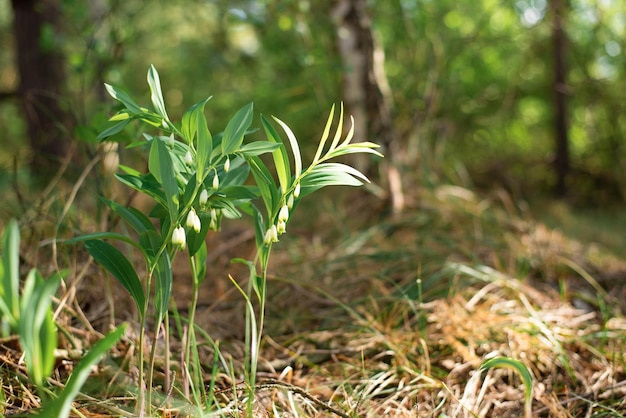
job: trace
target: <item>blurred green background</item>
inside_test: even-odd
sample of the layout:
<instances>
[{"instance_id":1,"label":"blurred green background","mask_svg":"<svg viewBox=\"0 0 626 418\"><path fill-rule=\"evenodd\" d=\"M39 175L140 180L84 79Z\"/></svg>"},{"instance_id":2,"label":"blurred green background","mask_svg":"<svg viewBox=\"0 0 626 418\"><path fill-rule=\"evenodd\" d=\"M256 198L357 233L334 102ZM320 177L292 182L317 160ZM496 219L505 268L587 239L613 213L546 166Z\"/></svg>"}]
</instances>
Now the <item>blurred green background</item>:
<instances>
[{"instance_id":1,"label":"blurred green background","mask_svg":"<svg viewBox=\"0 0 626 418\"><path fill-rule=\"evenodd\" d=\"M383 51L394 127L401 154L400 169L409 186L449 182L471 187L503 187L521 199L552 194L557 181L553 165L555 157L555 88L564 97L569 158L567 194L574 202L592 206L622 202L626 197L626 152L623 139L626 129L624 93L626 89L624 48L626 36L626 0L388 0L364 2L375 43ZM247 1L137 0L0 0L0 123L3 145L0 149L0 168L4 181L11 177L15 167L27 167L31 152L19 98L20 72L17 63L17 39L13 24L15 5L22 2L54 7L58 14L54 24L45 23L38 34L40 47L63 57L64 81L58 102L71 116L72 128L65 137L69 141L81 141L81 149L95 148L95 132L114 111L114 102L103 93L103 82L123 87L144 104L150 103L144 74L152 63L160 73L168 112L175 121L190 105L212 94L207 110L210 128L218 133L238 108L254 100L256 113L275 114L290 125L305 147L318 139L330 106L343 100L342 85L346 70L336 41L341 34L331 16L340 0L251 0ZM557 54L564 57L564 82L555 87L555 62ZM554 43L557 6L565 39L558 47ZM356 139L377 141L376 137L362 138L357 131Z\"/></svg>"}]
</instances>

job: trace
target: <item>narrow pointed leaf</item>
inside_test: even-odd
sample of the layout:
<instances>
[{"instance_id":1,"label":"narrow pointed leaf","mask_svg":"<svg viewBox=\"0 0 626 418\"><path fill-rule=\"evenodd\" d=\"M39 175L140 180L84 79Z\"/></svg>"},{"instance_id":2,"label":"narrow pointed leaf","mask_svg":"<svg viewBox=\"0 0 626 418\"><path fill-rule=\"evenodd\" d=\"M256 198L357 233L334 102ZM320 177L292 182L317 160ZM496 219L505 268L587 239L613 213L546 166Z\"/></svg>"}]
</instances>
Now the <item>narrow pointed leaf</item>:
<instances>
[{"instance_id":1,"label":"narrow pointed leaf","mask_svg":"<svg viewBox=\"0 0 626 418\"><path fill-rule=\"evenodd\" d=\"M159 75L155 67L151 65L148 72L147 76L147 80L150 87L151 93L151 100L154 107L157 113L165 120L169 121L169 118L166 112L161 87Z\"/></svg>"},{"instance_id":2,"label":"narrow pointed leaf","mask_svg":"<svg viewBox=\"0 0 626 418\"><path fill-rule=\"evenodd\" d=\"M130 119L123 120L114 122L107 122L103 130L98 134L97 139L102 140L110 137L120 132L130 123Z\"/></svg>"},{"instance_id":3,"label":"narrow pointed leaf","mask_svg":"<svg viewBox=\"0 0 626 418\"><path fill-rule=\"evenodd\" d=\"M196 134L198 124L197 119L199 115L203 114L206 103L212 98L209 97L195 104L190 108L186 111L182 118L181 130L188 144L191 144Z\"/></svg>"},{"instance_id":4,"label":"narrow pointed leaf","mask_svg":"<svg viewBox=\"0 0 626 418\"><path fill-rule=\"evenodd\" d=\"M141 212L135 208L131 207L127 208L116 202L101 197L102 201L133 228L138 234L150 229L154 230L154 227L148 218Z\"/></svg>"},{"instance_id":5,"label":"narrow pointed leaf","mask_svg":"<svg viewBox=\"0 0 626 418\"><path fill-rule=\"evenodd\" d=\"M267 141L258 141L247 144L240 148L239 153L245 156L256 156L275 151L283 145Z\"/></svg>"},{"instance_id":6,"label":"narrow pointed leaf","mask_svg":"<svg viewBox=\"0 0 626 418\"><path fill-rule=\"evenodd\" d=\"M261 121L268 140L281 145L278 149L274 150L272 154L280 186L282 191L285 192L288 190L291 173L289 158L285 147L282 140L274 128L265 117L261 116Z\"/></svg>"},{"instance_id":7,"label":"narrow pointed leaf","mask_svg":"<svg viewBox=\"0 0 626 418\"><path fill-rule=\"evenodd\" d=\"M105 88L110 95L116 100L120 101L126 108L132 114L140 114L144 112L125 91L121 89L105 83Z\"/></svg>"},{"instance_id":8,"label":"narrow pointed leaf","mask_svg":"<svg viewBox=\"0 0 626 418\"><path fill-rule=\"evenodd\" d=\"M222 150L222 154L226 155L231 154L239 149L243 142L243 138L247 130L250 126L252 122L253 103L249 103L249 104L240 109L228 123L224 131L221 143Z\"/></svg>"},{"instance_id":9,"label":"narrow pointed leaf","mask_svg":"<svg viewBox=\"0 0 626 418\"><path fill-rule=\"evenodd\" d=\"M178 185L175 176L172 159L167 146L162 139L155 138L152 143L149 158L149 171L161 185L165 193L166 203L167 208L170 215L170 219L175 220L178 213Z\"/></svg>"},{"instance_id":10,"label":"narrow pointed leaf","mask_svg":"<svg viewBox=\"0 0 626 418\"><path fill-rule=\"evenodd\" d=\"M143 287L132 265L121 252L111 245L100 240L90 240L85 243L85 247L92 257L112 274L127 290L135 302L141 316L143 316L145 301L145 296Z\"/></svg>"},{"instance_id":11,"label":"narrow pointed leaf","mask_svg":"<svg viewBox=\"0 0 626 418\"><path fill-rule=\"evenodd\" d=\"M196 127L197 131L197 178L200 183L203 182L208 172L208 167L211 153L213 149L213 143L211 134L208 128L206 119L203 113L199 113L196 117L197 125Z\"/></svg>"},{"instance_id":12,"label":"narrow pointed leaf","mask_svg":"<svg viewBox=\"0 0 626 418\"><path fill-rule=\"evenodd\" d=\"M275 182L265 164L257 157L249 157L249 164L256 184L259 189L261 197L265 204L267 211L267 213L271 215L277 203L278 196Z\"/></svg>"},{"instance_id":13,"label":"narrow pointed leaf","mask_svg":"<svg viewBox=\"0 0 626 418\"><path fill-rule=\"evenodd\" d=\"M330 128L331 128L334 115L335 105L333 104L322 135L319 145L314 158L313 163L317 162L321 156L326 142L329 136L330 132Z\"/></svg>"},{"instance_id":14,"label":"narrow pointed leaf","mask_svg":"<svg viewBox=\"0 0 626 418\"><path fill-rule=\"evenodd\" d=\"M0 298L4 301L3 305L8 312L4 312L9 316L9 320L13 326L16 326L20 308L19 305L19 255L20 235L17 222L12 218L6 226L3 237L2 271L1 269L2 279L0 294Z\"/></svg>"},{"instance_id":15,"label":"narrow pointed leaf","mask_svg":"<svg viewBox=\"0 0 626 418\"><path fill-rule=\"evenodd\" d=\"M302 171L302 165L301 154L299 148L298 142L295 136L289 127L283 122L279 118L273 117L281 126L287 135L291 148L294 159L294 177L299 178Z\"/></svg>"},{"instance_id":16,"label":"narrow pointed leaf","mask_svg":"<svg viewBox=\"0 0 626 418\"><path fill-rule=\"evenodd\" d=\"M330 147L329 150L330 151L334 150L338 144L340 139L343 132L343 120L344 114L343 103L341 103L340 107L340 111L339 120L335 135L332 142Z\"/></svg>"},{"instance_id":17,"label":"narrow pointed leaf","mask_svg":"<svg viewBox=\"0 0 626 418\"><path fill-rule=\"evenodd\" d=\"M125 323L115 330L111 332L93 346L79 363L75 365L69 378L64 388L58 396L58 397L45 404L39 415L43 417L52 417L67 418L71 411L73 401L89 376L91 375L93 366L97 364L105 353L111 349L120 339L124 333L126 328Z\"/></svg>"}]
</instances>

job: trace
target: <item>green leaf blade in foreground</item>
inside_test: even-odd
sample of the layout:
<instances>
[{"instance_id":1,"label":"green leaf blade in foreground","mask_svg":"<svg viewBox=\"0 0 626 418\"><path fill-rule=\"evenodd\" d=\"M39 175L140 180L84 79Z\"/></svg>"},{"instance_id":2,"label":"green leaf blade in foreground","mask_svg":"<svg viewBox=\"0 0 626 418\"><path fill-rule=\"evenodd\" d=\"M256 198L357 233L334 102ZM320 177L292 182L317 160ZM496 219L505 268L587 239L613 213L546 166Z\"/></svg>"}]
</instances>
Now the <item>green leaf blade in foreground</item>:
<instances>
[{"instance_id":1,"label":"green leaf blade in foreground","mask_svg":"<svg viewBox=\"0 0 626 418\"><path fill-rule=\"evenodd\" d=\"M15 327L20 314L19 297L19 255L20 235L18 225L16 219L11 219L6 226L3 236L3 246L2 263L0 273L2 276L2 287L0 290L0 298L2 302L0 305L4 314L8 317L12 326Z\"/></svg>"},{"instance_id":2,"label":"green leaf blade in foreground","mask_svg":"<svg viewBox=\"0 0 626 418\"><path fill-rule=\"evenodd\" d=\"M167 121L169 121L169 118L166 112L163 98L161 88L160 80L159 75L155 67L151 65L148 72L147 76L147 80L150 87L151 93L151 100L154 107L157 112L161 117Z\"/></svg>"},{"instance_id":3,"label":"green leaf blade in foreground","mask_svg":"<svg viewBox=\"0 0 626 418\"><path fill-rule=\"evenodd\" d=\"M101 357L117 343L125 332L126 325L124 324L108 334L94 345L85 356L74 368L63 390L57 398L44 405L43 409L40 412L39 416L44 417L50 417L67 418L70 413L73 401L91 373L93 366L100 361Z\"/></svg>"},{"instance_id":4,"label":"green leaf blade in foreground","mask_svg":"<svg viewBox=\"0 0 626 418\"><path fill-rule=\"evenodd\" d=\"M127 290L135 302L141 317L143 315L145 304L145 296L143 287L132 265L122 253L110 244L100 240L90 240L85 243L85 246L90 255L100 264L108 270Z\"/></svg>"},{"instance_id":5,"label":"green leaf blade in foreground","mask_svg":"<svg viewBox=\"0 0 626 418\"><path fill-rule=\"evenodd\" d=\"M228 123L224 131L221 143L222 149L222 154L226 155L231 154L239 149L243 142L243 138L247 130L250 126L252 122L253 103L249 103L249 104L240 109Z\"/></svg>"},{"instance_id":6,"label":"green leaf blade in foreground","mask_svg":"<svg viewBox=\"0 0 626 418\"><path fill-rule=\"evenodd\" d=\"M40 387L44 385L46 378L52 373L55 362L54 351L57 346L57 340L56 327L53 321L51 303L52 296L56 293L60 282L60 276L56 275L45 281L37 270L33 269L27 274L18 327L19 340L24 352L28 374L35 384Z\"/></svg>"},{"instance_id":7,"label":"green leaf blade in foreground","mask_svg":"<svg viewBox=\"0 0 626 418\"><path fill-rule=\"evenodd\" d=\"M178 212L178 185L176 181L172 159L167 146L161 138L155 137L151 146L148 163L150 172L161 185L165 193L166 204L172 223L176 220Z\"/></svg>"}]
</instances>

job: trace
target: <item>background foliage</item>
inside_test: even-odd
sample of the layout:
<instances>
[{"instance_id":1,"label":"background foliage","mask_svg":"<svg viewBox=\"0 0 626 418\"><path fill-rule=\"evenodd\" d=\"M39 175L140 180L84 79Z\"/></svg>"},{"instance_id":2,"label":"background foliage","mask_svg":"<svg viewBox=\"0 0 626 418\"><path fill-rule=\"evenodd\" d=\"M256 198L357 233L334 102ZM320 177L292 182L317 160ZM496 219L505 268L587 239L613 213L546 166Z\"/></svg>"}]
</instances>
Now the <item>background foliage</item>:
<instances>
[{"instance_id":1,"label":"background foliage","mask_svg":"<svg viewBox=\"0 0 626 418\"><path fill-rule=\"evenodd\" d=\"M446 0L398 0L369 3L374 30L386 54L386 70L394 100L395 124L408 150L407 171L421 170L425 181L443 179L491 185L494 181L525 195L549 190L554 181L550 166L553 155L553 113L551 20L548 0L454 2ZM287 107L294 131L306 132L311 142L319 134L306 129L319 123L328 103L341 100L341 70L331 13L334 2L305 0L209 1L82 1L62 0L62 33L43 31L42 40L64 51L69 69L67 102L79 124L97 127L104 120L100 113L111 104L104 99L103 82L128 86L142 86L146 64L158 66L165 86L175 86L163 93L174 118L180 116L186 103L197 102L202 91L214 93L213 118L226 119L228 110L253 100L268 114ZM625 152L622 145L625 78L624 73L625 5L623 0L569 0L566 5L568 116L575 194L585 201L623 199L626 194ZM0 91L15 90L18 80L14 59L9 0L0 3ZM11 98L0 102L0 119L10 146L3 147L1 159L5 171L15 155L21 162L27 153L18 110ZM80 139L94 139L87 128L77 134Z\"/></svg>"}]
</instances>

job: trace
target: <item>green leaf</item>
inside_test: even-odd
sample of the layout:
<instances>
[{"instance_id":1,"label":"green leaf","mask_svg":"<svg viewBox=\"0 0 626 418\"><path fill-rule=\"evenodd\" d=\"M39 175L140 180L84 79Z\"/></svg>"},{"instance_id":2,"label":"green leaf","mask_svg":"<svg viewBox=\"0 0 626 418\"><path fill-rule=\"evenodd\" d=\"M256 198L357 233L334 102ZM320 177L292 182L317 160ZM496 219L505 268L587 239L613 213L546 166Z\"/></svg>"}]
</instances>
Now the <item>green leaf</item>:
<instances>
[{"instance_id":1,"label":"green leaf","mask_svg":"<svg viewBox=\"0 0 626 418\"><path fill-rule=\"evenodd\" d=\"M301 196L304 196L323 187L330 186L359 186L369 181L362 173L350 166L339 163L324 163L316 166L301 180Z\"/></svg>"},{"instance_id":2,"label":"green leaf","mask_svg":"<svg viewBox=\"0 0 626 418\"><path fill-rule=\"evenodd\" d=\"M177 218L178 210L178 194L179 190L174 170L171 156L168 148L164 141L159 138L155 138L152 143L148 164L150 172L154 177L162 186L165 193L166 203L171 220L173 221Z\"/></svg>"},{"instance_id":3,"label":"green leaf","mask_svg":"<svg viewBox=\"0 0 626 418\"><path fill-rule=\"evenodd\" d=\"M240 109L228 123L224 131L221 143L222 151L222 155L228 155L238 150L243 142L243 138L247 130L250 126L252 122L253 103L249 103L249 104Z\"/></svg>"},{"instance_id":4,"label":"green leaf","mask_svg":"<svg viewBox=\"0 0 626 418\"><path fill-rule=\"evenodd\" d=\"M156 231L145 231L140 237L140 243L148 256L150 268L154 265L155 289L155 299L154 303L157 323L161 321L167 311L171 297L173 285L173 276L171 262L169 254L166 250L162 250L157 261L155 259L163 244L161 237Z\"/></svg>"},{"instance_id":5,"label":"green leaf","mask_svg":"<svg viewBox=\"0 0 626 418\"><path fill-rule=\"evenodd\" d=\"M343 132L343 126L344 112L343 103L341 103L340 108L340 112L338 125L336 130L335 135L331 144L329 150L330 151L334 150L338 144L340 139Z\"/></svg>"},{"instance_id":6,"label":"green leaf","mask_svg":"<svg viewBox=\"0 0 626 418\"><path fill-rule=\"evenodd\" d=\"M127 208L114 201L101 197L100 200L106 204L112 210L132 227L139 234L147 230L154 230L154 226L146 216L140 211L133 207Z\"/></svg>"},{"instance_id":7,"label":"green leaf","mask_svg":"<svg viewBox=\"0 0 626 418\"><path fill-rule=\"evenodd\" d=\"M313 164L317 162L321 156L326 142L329 136L330 130L333 120L335 108L335 105L333 104L328 118L319 144L315 155L313 160Z\"/></svg>"},{"instance_id":8,"label":"green leaf","mask_svg":"<svg viewBox=\"0 0 626 418\"><path fill-rule=\"evenodd\" d=\"M138 115L144 113L143 109L138 105L134 101L125 91L121 89L105 83L105 88L110 95L116 100L120 101L126 108L132 114Z\"/></svg>"},{"instance_id":9,"label":"green leaf","mask_svg":"<svg viewBox=\"0 0 626 418\"><path fill-rule=\"evenodd\" d=\"M154 107L156 111L161 117L167 121L170 121L166 111L162 94L159 75L155 67L151 65L148 72L147 76L147 80L150 87L151 93L151 100Z\"/></svg>"},{"instance_id":10,"label":"green leaf","mask_svg":"<svg viewBox=\"0 0 626 418\"><path fill-rule=\"evenodd\" d=\"M130 123L130 119L113 122L110 121L106 123L103 129L97 136L97 140L103 140L112 136L120 132Z\"/></svg>"},{"instance_id":11,"label":"green leaf","mask_svg":"<svg viewBox=\"0 0 626 418\"><path fill-rule=\"evenodd\" d=\"M202 183L208 172L207 167L209 165L209 161L213 145L212 137L208 128L207 125L206 119L203 113L197 115L197 156L197 178L200 183Z\"/></svg>"},{"instance_id":12,"label":"green leaf","mask_svg":"<svg viewBox=\"0 0 626 418\"><path fill-rule=\"evenodd\" d=\"M63 242L67 245L95 240L100 240L109 239L118 240L129 244L141 250L141 248L132 238L126 235L112 232L98 232L96 233L87 234L69 239Z\"/></svg>"},{"instance_id":13,"label":"green leaf","mask_svg":"<svg viewBox=\"0 0 626 418\"><path fill-rule=\"evenodd\" d=\"M46 379L52 372L55 362L54 351L57 346L56 328L52 316L51 300L58 288L60 281L60 276L56 275L46 281L37 270L32 269L27 276L23 296L18 328L20 343L24 351L28 373L30 377L37 386L42 387Z\"/></svg>"},{"instance_id":14,"label":"green leaf","mask_svg":"<svg viewBox=\"0 0 626 418\"><path fill-rule=\"evenodd\" d=\"M209 97L195 104L190 108L186 111L182 118L181 130L184 137L188 144L191 144L196 134L198 124L197 120L199 115L203 115L205 104L212 98Z\"/></svg>"},{"instance_id":15,"label":"green leaf","mask_svg":"<svg viewBox=\"0 0 626 418\"><path fill-rule=\"evenodd\" d=\"M147 195L151 197L164 207L167 207L167 200L163 191L159 183L151 173L139 175L133 174L116 174L115 177L121 182L131 188Z\"/></svg>"},{"instance_id":16,"label":"green leaf","mask_svg":"<svg viewBox=\"0 0 626 418\"><path fill-rule=\"evenodd\" d=\"M282 144L279 144L267 141L258 141L247 144L240 148L239 153L246 157L251 156L256 156L275 151L277 149L282 147Z\"/></svg>"},{"instance_id":17,"label":"green leaf","mask_svg":"<svg viewBox=\"0 0 626 418\"><path fill-rule=\"evenodd\" d=\"M364 142L362 143L350 144L346 146L340 146L324 156L324 159L329 159L344 155L358 153L367 153L382 157L384 156L379 152L374 149L379 147L378 145L370 142Z\"/></svg>"},{"instance_id":18,"label":"green leaf","mask_svg":"<svg viewBox=\"0 0 626 418\"><path fill-rule=\"evenodd\" d=\"M86 249L94 259L111 273L129 292L135 302L139 312L140 316L144 316L145 296L143 286L131 264L121 252L111 245L101 240L90 240L85 243Z\"/></svg>"},{"instance_id":19,"label":"green leaf","mask_svg":"<svg viewBox=\"0 0 626 418\"><path fill-rule=\"evenodd\" d=\"M283 193L287 191L290 185L289 183L291 172L289 158L285 147L280 137L272 125L261 114L261 121L267 137L269 141L283 145L275 150L272 154L280 186Z\"/></svg>"},{"instance_id":20,"label":"green leaf","mask_svg":"<svg viewBox=\"0 0 626 418\"><path fill-rule=\"evenodd\" d=\"M20 314L19 285L19 257L20 235L18 225L15 219L11 219L6 226L3 235L3 243L2 247L3 251L2 257L1 270L2 278L0 292L0 308L2 312L8 319L12 327L15 328Z\"/></svg>"},{"instance_id":21,"label":"green leaf","mask_svg":"<svg viewBox=\"0 0 626 418\"><path fill-rule=\"evenodd\" d=\"M91 374L93 366L99 362L102 356L116 344L124 334L126 327L125 323L119 327L105 336L105 337L94 345L80 362L75 365L69 378L64 388L56 399L51 400L49 403L45 404L39 415L43 417L51 417L68 418L72 407L72 403L87 379Z\"/></svg>"},{"instance_id":22,"label":"green leaf","mask_svg":"<svg viewBox=\"0 0 626 418\"><path fill-rule=\"evenodd\" d=\"M492 368L510 368L516 371L520 376L525 388L525 400L528 404L532 398L533 382L532 376L528 368L521 361L505 357L497 357L486 361L481 365L480 370L486 370Z\"/></svg>"},{"instance_id":23,"label":"green leaf","mask_svg":"<svg viewBox=\"0 0 626 418\"><path fill-rule=\"evenodd\" d=\"M287 135L291 148L294 159L294 177L299 178L302 171L302 162L298 142L295 136L289 127L283 122L279 118L273 117L281 126Z\"/></svg>"},{"instance_id":24,"label":"green leaf","mask_svg":"<svg viewBox=\"0 0 626 418\"><path fill-rule=\"evenodd\" d=\"M201 230L197 233L192 229L187 232L187 244L189 256L194 256L198 251L201 247L204 242L208 232L211 218L210 214L205 212L201 212L197 214L199 216L201 223Z\"/></svg>"},{"instance_id":25,"label":"green leaf","mask_svg":"<svg viewBox=\"0 0 626 418\"><path fill-rule=\"evenodd\" d=\"M265 204L267 212L270 216L274 211L275 207L277 206L279 197L277 192L277 188L273 178L265 165L259 157L249 157L249 164L254 178L262 199Z\"/></svg>"},{"instance_id":26,"label":"green leaf","mask_svg":"<svg viewBox=\"0 0 626 418\"><path fill-rule=\"evenodd\" d=\"M203 240L200 246L197 251L193 256L195 260L195 263L197 267L197 274L195 280L198 285L202 283L206 279L207 263L207 258L208 254L207 250L206 241Z\"/></svg>"}]
</instances>

